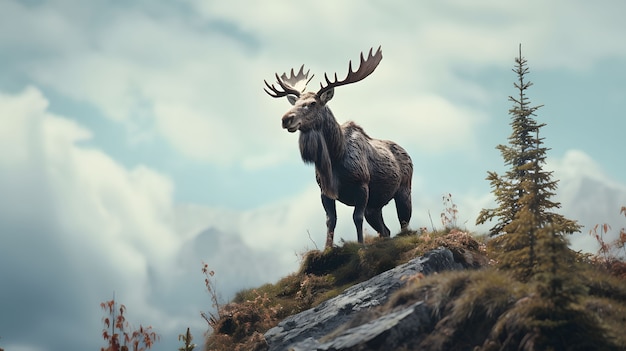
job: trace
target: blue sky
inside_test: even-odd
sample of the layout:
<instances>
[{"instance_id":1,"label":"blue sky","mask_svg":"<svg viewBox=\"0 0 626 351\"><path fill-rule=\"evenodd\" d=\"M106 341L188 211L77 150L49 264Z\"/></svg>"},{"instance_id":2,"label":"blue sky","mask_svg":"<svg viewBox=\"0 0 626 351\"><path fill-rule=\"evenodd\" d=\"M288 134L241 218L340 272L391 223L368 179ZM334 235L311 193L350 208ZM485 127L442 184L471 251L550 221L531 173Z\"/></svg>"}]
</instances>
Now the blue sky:
<instances>
[{"instance_id":1,"label":"blue sky","mask_svg":"<svg viewBox=\"0 0 626 351\"><path fill-rule=\"evenodd\" d=\"M255 2L163 1L0 1L0 280L0 346L8 350L98 349L102 344L100 303L115 294L126 305L131 322L153 325L163 338L154 350L175 350L178 336L188 325L199 341L207 327L198 313L211 307L200 270L202 260L216 271L217 286L226 301L238 290L274 281L298 268L298 255L325 242L325 225L313 168L301 163L296 136L281 129L280 118L290 105L283 99L272 99L263 92L263 80L304 63L315 75L311 86L317 85L324 72L346 74L348 60L357 60L360 52L382 45L384 59L374 73L362 82L337 89L330 106L339 121L355 120L373 137L394 140L406 148L414 160L412 228L430 227L429 211L438 227L442 195L450 192L459 208L459 224L479 233L490 226L473 226L480 208L494 206L485 172L506 170L495 146L506 142L510 133L507 96L514 94L512 69L520 42L531 71L529 97L533 105L544 105L537 114L549 152L548 167L560 182L557 198L562 204L561 213L584 224L583 233L572 238L573 247L593 252L596 248L586 232L596 223L610 223L615 234L625 222L618 209L626 203L626 173L622 144L626 127L626 51L623 1L528 1L521 5L496 0L382 3L378 1ZM340 206L336 239L355 240L349 207ZM392 203L384 213L392 232L399 229Z\"/></svg>"}]
</instances>

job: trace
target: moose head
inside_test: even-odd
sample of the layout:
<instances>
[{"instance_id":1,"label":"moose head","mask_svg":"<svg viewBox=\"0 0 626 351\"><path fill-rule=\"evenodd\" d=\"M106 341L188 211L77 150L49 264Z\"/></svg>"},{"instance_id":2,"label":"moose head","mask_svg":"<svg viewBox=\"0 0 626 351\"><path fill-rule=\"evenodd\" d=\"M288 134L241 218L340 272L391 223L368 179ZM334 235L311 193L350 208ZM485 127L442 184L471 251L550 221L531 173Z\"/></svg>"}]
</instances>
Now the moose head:
<instances>
[{"instance_id":1,"label":"moose head","mask_svg":"<svg viewBox=\"0 0 626 351\"><path fill-rule=\"evenodd\" d=\"M320 122L320 113L334 96L334 89L339 86L355 83L365 78L374 71L382 59L382 52L380 46L374 55L371 48L366 60L361 52L359 69L355 72L352 68L352 64L350 60L349 64L349 68L347 77L339 82L336 72L332 82L326 73L324 77L327 85L320 83L320 88L317 93L309 92L305 92L306 87L314 75L309 76L309 70L304 74L304 64L296 75L292 69L288 78L285 72L280 77L276 74L277 83L282 90L280 90L264 81L266 86L265 91L271 96L277 98L286 96L288 100L293 106L290 110L286 112L282 118L282 126L290 132L294 132L299 130L306 131L315 128Z\"/></svg>"}]
</instances>

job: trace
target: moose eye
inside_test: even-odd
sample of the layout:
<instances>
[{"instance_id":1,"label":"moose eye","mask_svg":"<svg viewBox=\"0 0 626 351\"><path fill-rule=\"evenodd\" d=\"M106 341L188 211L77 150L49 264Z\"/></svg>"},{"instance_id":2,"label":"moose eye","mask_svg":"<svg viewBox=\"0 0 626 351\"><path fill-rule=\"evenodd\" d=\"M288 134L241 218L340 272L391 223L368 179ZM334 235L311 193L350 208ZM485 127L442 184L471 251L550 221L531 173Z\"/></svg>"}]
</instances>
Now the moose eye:
<instances>
[{"instance_id":1,"label":"moose eye","mask_svg":"<svg viewBox=\"0 0 626 351\"><path fill-rule=\"evenodd\" d=\"M311 108L315 106L316 105L316 101L313 101L308 104L308 108Z\"/></svg>"}]
</instances>

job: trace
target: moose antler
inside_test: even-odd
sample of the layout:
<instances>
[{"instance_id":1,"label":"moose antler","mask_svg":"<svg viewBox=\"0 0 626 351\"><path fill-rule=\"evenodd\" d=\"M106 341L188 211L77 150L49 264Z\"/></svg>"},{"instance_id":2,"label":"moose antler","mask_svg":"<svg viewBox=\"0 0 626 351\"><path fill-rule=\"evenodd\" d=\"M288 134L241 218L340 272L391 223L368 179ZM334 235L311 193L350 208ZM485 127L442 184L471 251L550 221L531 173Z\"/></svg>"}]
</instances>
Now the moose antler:
<instances>
[{"instance_id":1,"label":"moose antler","mask_svg":"<svg viewBox=\"0 0 626 351\"><path fill-rule=\"evenodd\" d=\"M305 65L302 65L298 73L294 74L293 67L288 78L285 72L279 77L277 73L275 74L278 84L283 90L281 91L269 84L264 80L267 89L264 88L265 92L271 96L277 98L289 95L294 95L298 97L306 88L306 86L314 76L308 77L310 70L305 73L303 71ZM271 92L267 90L271 90Z\"/></svg>"},{"instance_id":2,"label":"moose antler","mask_svg":"<svg viewBox=\"0 0 626 351\"><path fill-rule=\"evenodd\" d=\"M360 65L355 73L352 69L352 64L349 60L349 69L347 77L343 81L338 81L337 74L334 74L334 80L332 83L325 72L324 76L327 86L325 86L320 82L320 89L317 93L318 96L327 91L336 87L357 82L365 78L374 71L382 59L382 53L380 45L375 54L372 54L373 48L370 49L367 59L365 59L362 52L360 56Z\"/></svg>"}]
</instances>

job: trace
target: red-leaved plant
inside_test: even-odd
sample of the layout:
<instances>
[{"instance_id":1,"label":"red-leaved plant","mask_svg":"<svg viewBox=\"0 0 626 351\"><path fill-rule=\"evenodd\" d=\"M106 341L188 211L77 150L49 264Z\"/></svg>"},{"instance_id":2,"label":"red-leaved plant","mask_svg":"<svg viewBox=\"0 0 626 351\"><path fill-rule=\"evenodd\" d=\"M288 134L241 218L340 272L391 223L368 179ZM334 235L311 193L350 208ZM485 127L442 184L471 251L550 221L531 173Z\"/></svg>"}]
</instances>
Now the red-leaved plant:
<instances>
[{"instance_id":1,"label":"red-leaved plant","mask_svg":"<svg viewBox=\"0 0 626 351\"><path fill-rule=\"evenodd\" d=\"M126 307L122 304L118 306L113 298L112 300L101 303L100 305L103 310L108 313L109 317L105 317L103 320L105 328L103 330L102 335L104 339L108 344L107 348L102 346L101 351L128 351L130 346L133 351L144 351L151 348L161 337L153 331L151 326L145 327L140 325L139 329L132 330L124 315L126 311Z\"/></svg>"},{"instance_id":2,"label":"red-leaved plant","mask_svg":"<svg viewBox=\"0 0 626 351\"><path fill-rule=\"evenodd\" d=\"M612 241L606 241L605 237L612 229L610 225L606 223L602 224L603 225L597 224L588 233L595 238L599 245L595 260L604 266L613 274L620 277L626 277L626 228L621 228L617 238ZM620 212L622 214L626 217L626 206L622 206Z\"/></svg>"}]
</instances>

